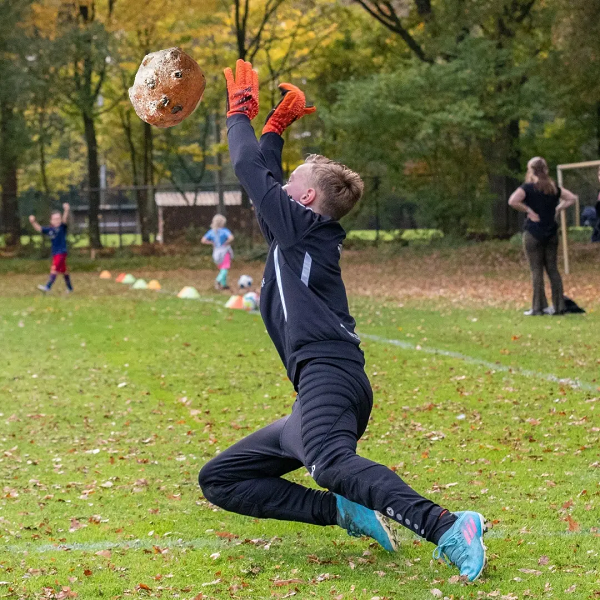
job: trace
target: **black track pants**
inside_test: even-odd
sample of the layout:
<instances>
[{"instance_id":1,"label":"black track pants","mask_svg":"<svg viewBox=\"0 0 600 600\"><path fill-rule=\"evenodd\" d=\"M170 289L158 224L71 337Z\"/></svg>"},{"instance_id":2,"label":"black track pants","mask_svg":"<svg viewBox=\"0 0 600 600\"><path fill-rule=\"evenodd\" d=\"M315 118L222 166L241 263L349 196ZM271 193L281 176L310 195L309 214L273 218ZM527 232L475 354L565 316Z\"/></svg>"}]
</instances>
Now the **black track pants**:
<instances>
[{"instance_id":1,"label":"black track pants","mask_svg":"<svg viewBox=\"0 0 600 600\"><path fill-rule=\"evenodd\" d=\"M336 494L387 515L426 539L436 543L457 518L436 504L422 497L390 469L356 454L357 442L365 431L372 406L371 386L364 371L357 363L340 359L314 359L302 368L298 387L299 393L290 415L246 437L208 462L199 473L199 483L206 498L214 504L230 511L254 517L297 521L319 525L336 525ZM285 480L280 477L304 466L317 483L329 492L317 491Z\"/></svg>"},{"instance_id":2,"label":"black track pants","mask_svg":"<svg viewBox=\"0 0 600 600\"><path fill-rule=\"evenodd\" d=\"M533 291L532 310L535 314L541 314L548 305L546 298L544 282L544 269L547 272L551 286L553 306L557 313L564 313L565 307L562 279L558 269L557 259L559 239L557 234L544 241L539 240L526 230L523 236L523 244L530 265Z\"/></svg>"}]
</instances>

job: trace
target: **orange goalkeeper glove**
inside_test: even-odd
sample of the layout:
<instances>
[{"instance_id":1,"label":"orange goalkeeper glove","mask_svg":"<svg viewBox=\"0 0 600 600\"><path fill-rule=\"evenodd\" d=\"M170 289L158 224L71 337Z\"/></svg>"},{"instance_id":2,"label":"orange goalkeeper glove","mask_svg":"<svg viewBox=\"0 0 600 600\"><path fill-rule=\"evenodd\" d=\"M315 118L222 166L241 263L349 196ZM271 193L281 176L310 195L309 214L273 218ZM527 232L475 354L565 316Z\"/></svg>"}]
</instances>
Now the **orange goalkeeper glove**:
<instances>
[{"instance_id":1,"label":"orange goalkeeper glove","mask_svg":"<svg viewBox=\"0 0 600 600\"><path fill-rule=\"evenodd\" d=\"M229 67L224 70L227 88L227 117L237 114L246 114L251 120L255 118L259 111L259 91L258 76L257 72L253 70L251 63L238 59L236 63L236 71L235 80L232 71Z\"/></svg>"},{"instance_id":2,"label":"orange goalkeeper glove","mask_svg":"<svg viewBox=\"0 0 600 600\"><path fill-rule=\"evenodd\" d=\"M286 128L292 123L305 115L316 112L316 107L306 105L305 94L297 87L288 83L283 83L279 85L282 95L281 100L269 114L265 123L262 133L274 132L281 135Z\"/></svg>"}]
</instances>

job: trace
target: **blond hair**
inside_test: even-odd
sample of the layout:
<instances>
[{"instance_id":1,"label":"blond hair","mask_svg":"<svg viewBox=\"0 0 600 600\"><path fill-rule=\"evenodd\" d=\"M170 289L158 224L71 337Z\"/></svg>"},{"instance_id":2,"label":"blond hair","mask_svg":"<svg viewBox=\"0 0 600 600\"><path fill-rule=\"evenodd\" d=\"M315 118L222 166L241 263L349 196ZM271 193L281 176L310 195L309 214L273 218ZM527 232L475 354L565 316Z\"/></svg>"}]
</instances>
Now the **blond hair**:
<instances>
[{"instance_id":1,"label":"blond hair","mask_svg":"<svg viewBox=\"0 0 600 600\"><path fill-rule=\"evenodd\" d=\"M322 195L321 200L321 206L324 214L338 220L350 212L360 199L364 189L364 183L359 175L344 165L317 154L311 154L305 160L305 164L311 164L311 172L310 177L312 182Z\"/></svg>"},{"instance_id":2,"label":"blond hair","mask_svg":"<svg viewBox=\"0 0 600 600\"><path fill-rule=\"evenodd\" d=\"M537 189L548 195L555 195L557 192L557 186L549 175L549 169L547 163L543 157L534 157L528 161L527 168L527 172L525 180L526 183L533 183Z\"/></svg>"},{"instance_id":3,"label":"blond hair","mask_svg":"<svg viewBox=\"0 0 600 600\"><path fill-rule=\"evenodd\" d=\"M213 218L211 224L211 229L217 229L224 228L226 224L226 219L223 215L219 214L215 214Z\"/></svg>"}]
</instances>

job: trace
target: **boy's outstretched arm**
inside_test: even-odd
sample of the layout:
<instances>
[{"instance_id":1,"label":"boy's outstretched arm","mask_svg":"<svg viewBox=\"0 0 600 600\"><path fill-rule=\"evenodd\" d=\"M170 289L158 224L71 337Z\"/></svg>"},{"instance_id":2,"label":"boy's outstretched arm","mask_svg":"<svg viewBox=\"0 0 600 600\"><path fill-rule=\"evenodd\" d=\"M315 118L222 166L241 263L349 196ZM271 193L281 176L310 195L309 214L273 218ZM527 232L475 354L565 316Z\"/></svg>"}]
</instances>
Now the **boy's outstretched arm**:
<instances>
[{"instance_id":1,"label":"boy's outstretched arm","mask_svg":"<svg viewBox=\"0 0 600 600\"><path fill-rule=\"evenodd\" d=\"M316 111L316 106L306 106L304 93L294 85L287 83L283 83L279 85L282 96L278 104L272 109L267 117L260 140L260 146L268 166L276 180L283 186L282 152L284 141L281 136L287 127L306 114L310 114Z\"/></svg>"},{"instance_id":2,"label":"boy's outstretched arm","mask_svg":"<svg viewBox=\"0 0 600 600\"><path fill-rule=\"evenodd\" d=\"M280 135L273 133L264 133L260 139L260 148L263 154L266 163L274 178L280 185L284 184L283 176L282 157L282 152L284 144L284 140Z\"/></svg>"},{"instance_id":3,"label":"boy's outstretched arm","mask_svg":"<svg viewBox=\"0 0 600 600\"><path fill-rule=\"evenodd\" d=\"M63 203L63 208L62 223L66 225L68 222L70 211L70 207L69 203Z\"/></svg>"},{"instance_id":4,"label":"boy's outstretched arm","mask_svg":"<svg viewBox=\"0 0 600 600\"><path fill-rule=\"evenodd\" d=\"M32 226L38 233L42 233L42 228L40 224L37 221L34 215L30 215L29 220Z\"/></svg>"},{"instance_id":5,"label":"boy's outstretched arm","mask_svg":"<svg viewBox=\"0 0 600 600\"><path fill-rule=\"evenodd\" d=\"M234 79L231 69L225 69L227 83L228 103L227 121L230 156L236 175L254 203L258 218L267 226L270 234L281 243L286 244L292 243L305 232L313 220L312 211L292 200L282 188L281 183L270 170L249 120L258 114L258 79L250 63L238 60L236 67L236 78Z\"/></svg>"}]
</instances>

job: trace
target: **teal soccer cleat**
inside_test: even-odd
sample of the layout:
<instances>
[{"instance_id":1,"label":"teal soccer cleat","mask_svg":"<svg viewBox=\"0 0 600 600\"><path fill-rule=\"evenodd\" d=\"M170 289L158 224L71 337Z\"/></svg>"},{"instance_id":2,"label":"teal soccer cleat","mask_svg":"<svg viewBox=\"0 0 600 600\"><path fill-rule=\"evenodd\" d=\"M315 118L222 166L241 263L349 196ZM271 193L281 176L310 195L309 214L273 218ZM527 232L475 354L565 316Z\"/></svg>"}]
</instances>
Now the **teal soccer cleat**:
<instances>
[{"instance_id":1,"label":"teal soccer cleat","mask_svg":"<svg viewBox=\"0 0 600 600\"><path fill-rule=\"evenodd\" d=\"M454 564L459 568L461 576L466 576L470 581L474 581L481 575L486 563L486 547L483 542L483 536L487 529L482 515L474 511L455 512L458 519L450 529L443 535L439 541L438 547L434 550L433 557L437 559L442 558L448 564Z\"/></svg>"},{"instance_id":2,"label":"teal soccer cleat","mask_svg":"<svg viewBox=\"0 0 600 600\"><path fill-rule=\"evenodd\" d=\"M383 548L391 552L397 550L398 542L394 530L390 527L388 519L378 512L367 508L359 504L350 501L343 497L336 494L337 514L337 524L348 532L349 535L357 537L364 536L370 537L377 541Z\"/></svg>"}]
</instances>

